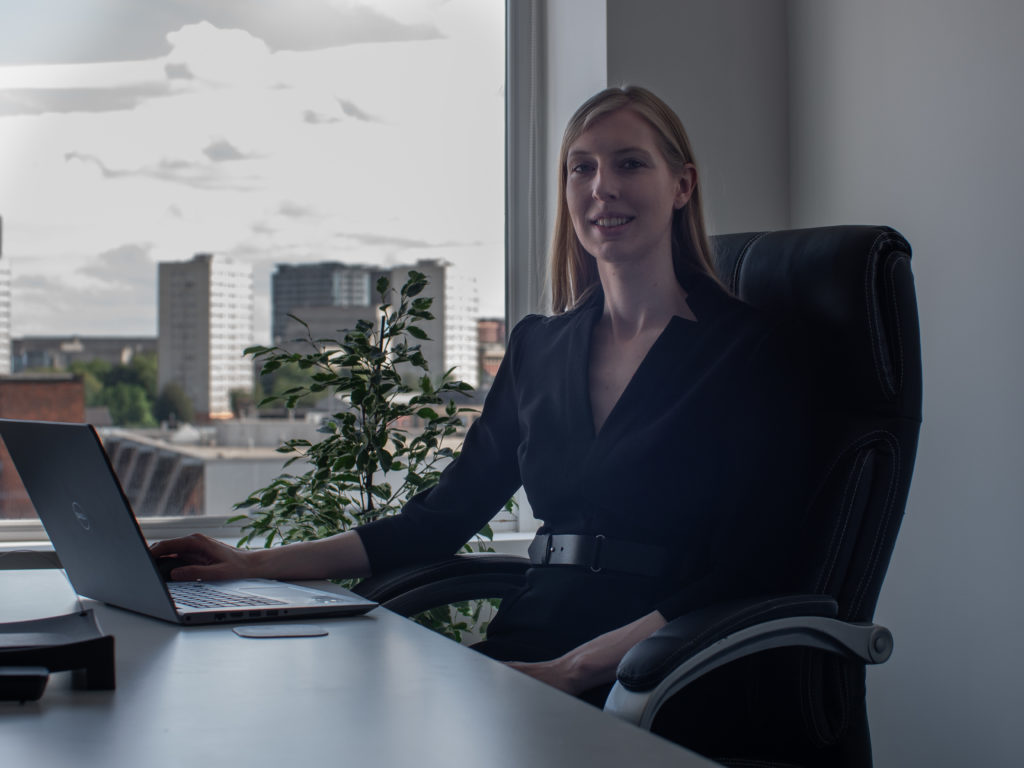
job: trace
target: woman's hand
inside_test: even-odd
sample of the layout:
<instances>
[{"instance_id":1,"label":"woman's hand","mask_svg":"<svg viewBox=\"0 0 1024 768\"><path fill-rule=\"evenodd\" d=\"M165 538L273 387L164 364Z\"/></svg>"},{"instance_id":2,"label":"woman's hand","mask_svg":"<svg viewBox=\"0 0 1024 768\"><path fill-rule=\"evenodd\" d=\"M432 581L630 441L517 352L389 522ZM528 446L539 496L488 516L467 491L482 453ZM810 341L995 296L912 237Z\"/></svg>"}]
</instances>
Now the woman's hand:
<instances>
[{"instance_id":1,"label":"woman's hand","mask_svg":"<svg viewBox=\"0 0 1024 768\"><path fill-rule=\"evenodd\" d=\"M629 649L665 624L665 620L659 612L655 611L629 624L599 636L555 659L541 662L505 662L511 667L574 696L590 689L614 681L618 664Z\"/></svg>"},{"instance_id":2,"label":"woman's hand","mask_svg":"<svg viewBox=\"0 0 1024 768\"><path fill-rule=\"evenodd\" d=\"M231 546L205 535L196 533L183 537L159 542L150 548L151 555L159 560L176 559L181 561L181 565L170 570L169 578L177 581L200 580L224 580L255 577L290 580L366 577L370 572L368 556L359 536L355 531L350 530L324 539L295 543L267 549L243 550ZM160 569L166 572L167 565Z\"/></svg>"},{"instance_id":3,"label":"woman's hand","mask_svg":"<svg viewBox=\"0 0 1024 768\"><path fill-rule=\"evenodd\" d=\"M508 666L556 688L576 696L587 688L580 685L578 681L574 679L571 667L566 656L552 660L539 662L507 662Z\"/></svg>"},{"instance_id":4,"label":"woman's hand","mask_svg":"<svg viewBox=\"0 0 1024 768\"><path fill-rule=\"evenodd\" d=\"M177 581L201 580L206 581L246 578L258 575L258 562L259 552L238 549L203 534L195 533L184 537L162 541L150 547L151 555L161 561L172 560L180 561L180 565L169 570L169 579ZM167 574L168 565L161 569Z\"/></svg>"}]
</instances>

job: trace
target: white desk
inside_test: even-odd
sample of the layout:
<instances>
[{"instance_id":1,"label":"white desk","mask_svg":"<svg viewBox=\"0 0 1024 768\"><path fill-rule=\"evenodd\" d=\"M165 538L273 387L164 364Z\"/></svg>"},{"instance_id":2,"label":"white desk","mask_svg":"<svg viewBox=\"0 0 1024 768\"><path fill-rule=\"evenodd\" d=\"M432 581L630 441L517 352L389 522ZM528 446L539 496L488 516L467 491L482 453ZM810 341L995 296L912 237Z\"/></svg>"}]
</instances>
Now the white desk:
<instances>
[{"instance_id":1,"label":"white desk","mask_svg":"<svg viewBox=\"0 0 1024 768\"><path fill-rule=\"evenodd\" d=\"M105 633L115 635L117 683L116 691L71 690L69 673L53 674L41 700L23 705L0 701L0 763L7 766L93 766L137 768L153 766L230 765L242 768L331 765L368 767L535 766L711 766L715 764L636 728L380 608L363 617L314 621L330 634L314 638L242 639L227 626L180 627L88 601ZM0 621L18 621L75 611L74 597L61 571L0 571Z\"/></svg>"}]
</instances>

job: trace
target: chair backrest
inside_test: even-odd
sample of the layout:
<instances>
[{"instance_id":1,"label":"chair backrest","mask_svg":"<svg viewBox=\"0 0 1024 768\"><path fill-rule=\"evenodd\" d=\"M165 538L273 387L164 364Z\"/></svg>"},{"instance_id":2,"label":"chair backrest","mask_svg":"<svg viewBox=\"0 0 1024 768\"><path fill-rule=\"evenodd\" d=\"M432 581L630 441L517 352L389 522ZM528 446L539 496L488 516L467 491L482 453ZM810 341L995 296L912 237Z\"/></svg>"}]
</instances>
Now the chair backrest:
<instances>
[{"instance_id":1,"label":"chair backrest","mask_svg":"<svg viewBox=\"0 0 1024 768\"><path fill-rule=\"evenodd\" d=\"M921 372L919 326L908 242L889 227L841 226L825 228L727 235L714 238L718 272L724 283L744 301L789 320L804 341L812 419L807 511L793 560L791 592L829 594L838 601L840 620L871 621L901 522L910 485L921 421ZM816 651L780 651L756 664L750 674L779 695L764 710L777 720L765 726L771 732L790 733L796 716L812 743L825 750L824 765L870 765L870 744L865 710L864 665Z\"/></svg>"},{"instance_id":2,"label":"chair backrest","mask_svg":"<svg viewBox=\"0 0 1024 768\"><path fill-rule=\"evenodd\" d=\"M816 480L799 550L804 555L794 576L794 589L833 595L839 603L840 618L855 621L871 620L902 517L912 474L921 419L921 370L918 320L908 242L889 227L841 226L812 229L727 235L714 238L719 276L742 300L788 319L803 336L813 397L813 467Z\"/></svg>"}]
</instances>

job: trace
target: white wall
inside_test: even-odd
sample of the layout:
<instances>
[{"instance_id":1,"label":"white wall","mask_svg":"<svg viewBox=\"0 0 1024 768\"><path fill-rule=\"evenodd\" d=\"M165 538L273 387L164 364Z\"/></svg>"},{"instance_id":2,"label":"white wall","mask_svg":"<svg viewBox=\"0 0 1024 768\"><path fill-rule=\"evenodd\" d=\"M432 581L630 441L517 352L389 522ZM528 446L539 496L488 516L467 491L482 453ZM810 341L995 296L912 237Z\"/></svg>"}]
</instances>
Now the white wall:
<instances>
[{"instance_id":1,"label":"white wall","mask_svg":"<svg viewBox=\"0 0 1024 768\"><path fill-rule=\"evenodd\" d=\"M713 233L785 228L789 220L789 163L786 28L783 0L608 0L608 81L610 85L641 84L665 99L682 119L694 149L702 179L709 229Z\"/></svg>"},{"instance_id":2,"label":"white wall","mask_svg":"<svg viewBox=\"0 0 1024 768\"><path fill-rule=\"evenodd\" d=\"M799 0L790 6L792 124L793 128L792 218L795 227L867 222L893 225L911 242L920 309L924 368L924 424L908 509L876 615L895 632L896 646L891 662L868 673L869 707L878 766L1020 765L1019 738L1024 719L1024 598L1024 502L1024 347L1022 343L1024 266L1018 226L1024 199L1024 45L1024 4L1010 0Z\"/></svg>"}]
</instances>

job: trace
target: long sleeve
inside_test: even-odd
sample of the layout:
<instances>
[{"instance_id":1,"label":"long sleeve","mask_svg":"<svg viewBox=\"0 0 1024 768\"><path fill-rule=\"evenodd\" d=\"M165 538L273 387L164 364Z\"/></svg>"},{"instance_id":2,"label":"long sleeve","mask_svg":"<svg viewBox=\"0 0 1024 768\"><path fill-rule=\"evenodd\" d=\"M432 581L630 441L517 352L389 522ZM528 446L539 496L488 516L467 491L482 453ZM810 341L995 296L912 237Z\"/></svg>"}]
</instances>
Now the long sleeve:
<instances>
[{"instance_id":1,"label":"long sleeve","mask_svg":"<svg viewBox=\"0 0 1024 768\"><path fill-rule=\"evenodd\" d=\"M367 551L373 572L380 572L396 566L433 559L454 553L489 521L521 485L517 453L519 434L516 389L517 365L524 328L538 319L531 316L513 328L505 356L485 401L481 415L468 430L460 456L445 468L437 485L411 498L400 513L356 528Z\"/></svg>"}]
</instances>

